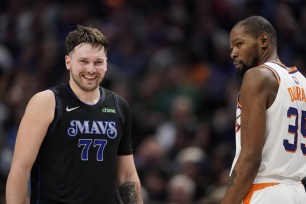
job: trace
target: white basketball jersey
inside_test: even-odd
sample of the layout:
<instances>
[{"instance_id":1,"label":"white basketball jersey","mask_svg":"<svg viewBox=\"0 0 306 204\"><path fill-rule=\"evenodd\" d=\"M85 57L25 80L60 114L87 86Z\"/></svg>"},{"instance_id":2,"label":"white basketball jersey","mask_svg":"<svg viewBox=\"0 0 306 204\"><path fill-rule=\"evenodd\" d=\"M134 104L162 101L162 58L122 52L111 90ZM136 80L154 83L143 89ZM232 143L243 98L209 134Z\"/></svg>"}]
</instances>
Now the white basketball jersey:
<instances>
[{"instance_id":1,"label":"white basketball jersey","mask_svg":"<svg viewBox=\"0 0 306 204\"><path fill-rule=\"evenodd\" d=\"M263 65L272 70L279 82L279 87L277 95L274 102L266 111L267 116L266 121L265 142L262 153L262 160L254 183L261 182L260 178L273 178L281 180L290 180L301 181L306 175L306 79L295 67L290 69L287 68L283 65L271 62L268 62ZM240 140L241 133L240 128L240 115L243 108L238 103L236 111L236 156L235 156L232 168L233 169L239 156L241 147Z\"/></svg>"}]
</instances>

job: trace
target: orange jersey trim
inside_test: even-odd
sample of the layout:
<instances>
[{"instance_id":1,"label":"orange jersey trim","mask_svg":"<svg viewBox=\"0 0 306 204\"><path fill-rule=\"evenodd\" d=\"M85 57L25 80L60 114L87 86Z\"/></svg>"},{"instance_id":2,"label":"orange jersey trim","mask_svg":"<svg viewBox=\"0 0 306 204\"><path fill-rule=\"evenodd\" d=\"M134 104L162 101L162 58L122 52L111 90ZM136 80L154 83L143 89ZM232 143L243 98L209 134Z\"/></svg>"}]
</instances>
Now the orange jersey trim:
<instances>
[{"instance_id":1,"label":"orange jersey trim","mask_svg":"<svg viewBox=\"0 0 306 204\"><path fill-rule=\"evenodd\" d=\"M277 64L283 67L283 68L288 69L286 70L290 73L293 73L298 71L297 67L286 67L283 63L279 62L271 62Z\"/></svg>"},{"instance_id":2,"label":"orange jersey trim","mask_svg":"<svg viewBox=\"0 0 306 204\"><path fill-rule=\"evenodd\" d=\"M259 184L253 184L250 189L248 193L244 199L243 200L243 204L250 204L251 202L252 197L255 191L261 190L267 187L274 186L274 185L278 185L280 183L261 183Z\"/></svg>"},{"instance_id":3,"label":"orange jersey trim","mask_svg":"<svg viewBox=\"0 0 306 204\"><path fill-rule=\"evenodd\" d=\"M297 67L292 67L287 71L290 73L292 73L298 71Z\"/></svg>"},{"instance_id":4,"label":"orange jersey trim","mask_svg":"<svg viewBox=\"0 0 306 204\"><path fill-rule=\"evenodd\" d=\"M262 66L266 67L267 68L272 71L276 78L278 82L278 85L280 85L280 78L276 71L272 68L264 64Z\"/></svg>"}]
</instances>

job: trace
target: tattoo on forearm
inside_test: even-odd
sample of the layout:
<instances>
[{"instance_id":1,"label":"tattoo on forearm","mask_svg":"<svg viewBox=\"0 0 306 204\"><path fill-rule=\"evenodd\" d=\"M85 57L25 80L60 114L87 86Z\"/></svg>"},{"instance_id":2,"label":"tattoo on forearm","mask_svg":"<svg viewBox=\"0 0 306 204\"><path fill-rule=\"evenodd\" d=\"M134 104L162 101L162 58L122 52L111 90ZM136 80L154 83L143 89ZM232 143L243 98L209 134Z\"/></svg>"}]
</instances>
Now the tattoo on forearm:
<instances>
[{"instance_id":1,"label":"tattoo on forearm","mask_svg":"<svg viewBox=\"0 0 306 204\"><path fill-rule=\"evenodd\" d=\"M119 191L121 198L123 202L123 204L138 204L139 202L139 198L138 194L136 190L136 184L133 182L126 182L119 186Z\"/></svg>"},{"instance_id":2,"label":"tattoo on forearm","mask_svg":"<svg viewBox=\"0 0 306 204\"><path fill-rule=\"evenodd\" d=\"M237 175L237 173L235 169L232 171L232 173L228 183L227 188L230 188L235 185L234 181Z\"/></svg>"}]
</instances>

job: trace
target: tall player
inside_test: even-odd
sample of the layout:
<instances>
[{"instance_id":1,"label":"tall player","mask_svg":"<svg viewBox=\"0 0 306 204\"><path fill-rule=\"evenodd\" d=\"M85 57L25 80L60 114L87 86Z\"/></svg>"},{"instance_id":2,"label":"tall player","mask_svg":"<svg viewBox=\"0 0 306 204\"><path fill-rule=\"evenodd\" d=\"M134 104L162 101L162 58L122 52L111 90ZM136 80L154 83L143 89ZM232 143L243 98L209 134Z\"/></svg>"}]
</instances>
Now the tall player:
<instances>
[{"instance_id":1,"label":"tall player","mask_svg":"<svg viewBox=\"0 0 306 204\"><path fill-rule=\"evenodd\" d=\"M93 204L102 203L113 204L122 203L137 204L142 203L141 186L136 170L132 154L131 129L131 115L128 104L125 100L112 92L99 86L104 77L107 70L107 56L108 42L104 35L95 28L82 26L78 26L75 30L71 31L66 38L67 54L65 58L66 67L70 73L69 82L58 85L50 89L38 93L29 101L19 128L12 165L7 182L6 194L7 204L27 203L36 204L40 203ZM29 176L31 180L30 198L27 190Z\"/></svg>"},{"instance_id":2,"label":"tall player","mask_svg":"<svg viewBox=\"0 0 306 204\"><path fill-rule=\"evenodd\" d=\"M230 45L232 49L231 56L237 69L245 72L238 99L236 123L236 154L232 167L229 183L222 204L237 204L241 203L262 204L301 204L306 203L306 193L301 181L306 175L306 80L296 67L286 67L279 59L277 53L277 35L275 29L265 18L258 16L251 16L235 24L230 33Z\"/></svg>"}]
</instances>

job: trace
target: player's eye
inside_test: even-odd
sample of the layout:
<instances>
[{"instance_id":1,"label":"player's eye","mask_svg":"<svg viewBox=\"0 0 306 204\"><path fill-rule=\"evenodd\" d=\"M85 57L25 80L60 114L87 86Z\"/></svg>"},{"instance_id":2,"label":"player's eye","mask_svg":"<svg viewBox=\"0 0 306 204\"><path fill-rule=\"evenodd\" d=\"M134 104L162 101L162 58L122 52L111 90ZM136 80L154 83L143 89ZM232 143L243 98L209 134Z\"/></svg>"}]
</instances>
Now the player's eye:
<instances>
[{"instance_id":1,"label":"player's eye","mask_svg":"<svg viewBox=\"0 0 306 204\"><path fill-rule=\"evenodd\" d=\"M236 47L241 47L242 43L243 42L237 42L236 45Z\"/></svg>"},{"instance_id":2,"label":"player's eye","mask_svg":"<svg viewBox=\"0 0 306 204\"><path fill-rule=\"evenodd\" d=\"M98 66L103 65L103 61L96 61L95 64L96 65Z\"/></svg>"},{"instance_id":3,"label":"player's eye","mask_svg":"<svg viewBox=\"0 0 306 204\"><path fill-rule=\"evenodd\" d=\"M88 62L84 59L80 59L82 60L79 60L79 62L84 63L84 64Z\"/></svg>"}]
</instances>

